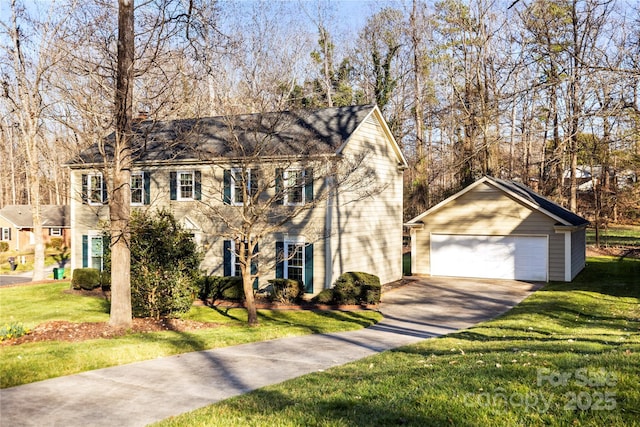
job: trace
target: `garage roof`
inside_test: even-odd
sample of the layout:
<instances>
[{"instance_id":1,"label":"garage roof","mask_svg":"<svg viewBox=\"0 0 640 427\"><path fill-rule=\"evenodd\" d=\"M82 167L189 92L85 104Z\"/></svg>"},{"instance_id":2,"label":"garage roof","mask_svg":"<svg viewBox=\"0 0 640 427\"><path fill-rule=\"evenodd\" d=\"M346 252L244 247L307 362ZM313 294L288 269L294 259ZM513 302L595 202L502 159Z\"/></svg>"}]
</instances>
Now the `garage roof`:
<instances>
[{"instance_id":1,"label":"garage roof","mask_svg":"<svg viewBox=\"0 0 640 427\"><path fill-rule=\"evenodd\" d=\"M585 219L568 210L554 202L538 194L528 187L521 183L485 176L479 180L421 214L406 223L408 226L420 224L424 217L442 208L451 201L456 199L471 190L484 183L491 185L503 191L517 201L558 221L559 225L579 227L586 226L589 222Z\"/></svg>"}]
</instances>

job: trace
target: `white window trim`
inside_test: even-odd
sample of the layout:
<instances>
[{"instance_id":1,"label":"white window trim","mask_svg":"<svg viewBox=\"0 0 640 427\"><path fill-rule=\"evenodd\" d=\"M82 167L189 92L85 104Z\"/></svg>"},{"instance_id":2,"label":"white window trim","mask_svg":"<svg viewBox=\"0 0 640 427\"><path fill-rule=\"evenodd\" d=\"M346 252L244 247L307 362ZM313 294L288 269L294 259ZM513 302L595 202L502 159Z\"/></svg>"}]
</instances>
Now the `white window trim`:
<instances>
[{"instance_id":1,"label":"white window trim","mask_svg":"<svg viewBox=\"0 0 640 427\"><path fill-rule=\"evenodd\" d=\"M103 193L104 189L104 176L99 172L97 173L91 173L87 174L87 203L92 206L100 206L104 204L103 202L105 198ZM95 190L92 187L92 178L99 177L100 179L99 185L100 201L98 202L92 200L92 195Z\"/></svg>"},{"instance_id":2,"label":"white window trim","mask_svg":"<svg viewBox=\"0 0 640 427\"><path fill-rule=\"evenodd\" d=\"M230 173L231 173L230 192L230 204L234 206L243 206L245 202L236 202L236 175L242 173L242 168L231 168ZM247 184L247 189L246 187L248 197L247 204L251 203L251 198L252 188L253 184L251 180L251 169L245 169L245 173L247 174L246 180Z\"/></svg>"},{"instance_id":3,"label":"white window trim","mask_svg":"<svg viewBox=\"0 0 640 427\"><path fill-rule=\"evenodd\" d=\"M196 184L195 179L195 171L191 170L184 171L177 171L176 176L176 201L191 201L195 200L195 188ZM180 180L181 175L185 175L190 173L192 180L192 188L190 197L182 197L182 193L181 189Z\"/></svg>"},{"instance_id":4,"label":"white window trim","mask_svg":"<svg viewBox=\"0 0 640 427\"><path fill-rule=\"evenodd\" d=\"M140 188L142 191L142 198L141 202L134 202L133 199L133 191L134 189L132 185L130 185L131 194L130 195L130 200L131 206L144 206L145 192L144 184L145 180L145 175L144 171L137 171L135 172L131 172L131 182L133 181L133 177L135 176L139 176L143 179L141 181L142 187Z\"/></svg>"},{"instance_id":5,"label":"white window trim","mask_svg":"<svg viewBox=\"0 0 640 427\"><path fill-rule=\"evenodd\" d=\"M10 228L8 227L2 227L1 232L0 241L10 241L9 237L10 233Z\"/></svg>"},{"instance_id":6,"label":"white window trim","mask_svg":"<svg viewBox=\"0 0 640 427\"><path fill-rule=\"evenodd\" d=\"M284 197L283 204L287 206L301 206L305 204L306 200L305 201L306 186L305 182L306 178L306 173L305 169L300 167L294 168L288 168L283 171L283 179ZM293 172L302 172L303 183L301 187L301 202L289 202L290 194L291 190L296 187L289 185L289 174Z\"/></svg>"},{"instance_id":7,"label":"white window trim","mask_svg":"<svg viewBox=\"0 0 640 427\"><path fill-rule=\"evenodd\" d=\"M87 251L88 251L87 258L88 256L87 263L89 268L93 268L92 258L93 260L92 247L93 249L92 242L94 238L104 239L101 231L91 230L87 232L87 238L88 242L87 243L88 246ZM100 259L100 271L104 271L104 241L102 241L102 253Z\"/></svg>"},{"instance_id":8,"label":"white window trim","mask_svg":"<svg viewBox=\"0 0 640 427\"><path fill-rule=\"evenodd\" d=\"M283 274L284 278L288 279L289 273L289 263L292 254L289 253L289 245L302 246L302 277L304 281L305 267L306 267L305 256L306 242L302 239L298 239L286 240L286 238L283 242L284 259L283 266Z\"/></svg>"},{"instance_id":9,"label":"white window trim","mask_svg":"<svg viewBox=\"0 0 640 427\"><path fill-rule=\"evenodd\" d=\"M55 237L61 237L62 235L62 228L60 227L51 227L50 230L50 236Z\"/></svg>"}]
</instances>

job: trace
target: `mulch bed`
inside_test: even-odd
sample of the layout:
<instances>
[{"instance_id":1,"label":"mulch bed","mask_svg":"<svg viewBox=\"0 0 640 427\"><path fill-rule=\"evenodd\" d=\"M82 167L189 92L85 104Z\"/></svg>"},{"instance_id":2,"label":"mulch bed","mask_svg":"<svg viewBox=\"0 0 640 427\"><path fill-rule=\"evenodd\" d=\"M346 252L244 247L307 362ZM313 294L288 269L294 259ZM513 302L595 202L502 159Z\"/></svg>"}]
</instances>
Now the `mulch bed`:
<instances>
[{"instance_id":1,"label":"mulch bed","mask_svg":"<svg viewBox=\"0 0 640 427\"><path fill-rule=\"evenodd\" d=\"M9 346L32 342L53 341L77 342L92 339L120 337L128 333L145 333L167 331L187 332L202 329L221 327L223 324L179 319L167 319L135 318L131 328L125 329L112 328L107 322L85 322L79 323L64 321L50 321L38 325L28 334L18 338L0 342L0 346ZM376 310L378 305L325 305L306 302L299 304L285 304L269 302L263 299L256 299L258 309L287 310L339 310L344 311L367 310ZM68 289L63 292L76 295L108 298L108 294L98 288L91 291ZM207 305L216 308L227 308L244 307L243 302L225 301L209 301ZM398 281L383 285L382 292L387 292L407 284L415 279L406 278ZM195 305L204 305L202 301L196 300Z\"/></svg>"}]
</instances>

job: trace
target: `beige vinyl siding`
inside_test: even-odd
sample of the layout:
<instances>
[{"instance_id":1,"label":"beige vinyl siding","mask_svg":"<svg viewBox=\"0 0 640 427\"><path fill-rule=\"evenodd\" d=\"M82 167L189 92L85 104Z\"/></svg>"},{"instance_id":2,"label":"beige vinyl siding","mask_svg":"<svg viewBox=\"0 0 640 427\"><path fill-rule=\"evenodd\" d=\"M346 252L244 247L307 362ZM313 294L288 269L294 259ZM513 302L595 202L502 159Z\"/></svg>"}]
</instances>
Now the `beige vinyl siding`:
<instances>
[{"instance_id":1,"label":"beige vinyl siding","mask_svg":"<svg viewBox=\"0 0 640 427\"><path fill-rule=\"evenodd\" d=\"M383 284L400 279L402 274L402 172L398 168L399 160L391 145L384 135L381 126L375 116L370 116L351 137L344 150L345 157L367 153L361 169L354 179L372 177L376 180L370 188L354 189L338 195L332 208L332 228L335 232L326 244L331 254L331 278L326 279L331 282L336 280L340 272L361 271L377 275ZM374 190L371 196L362 198L365 190Z\"/></svg>"},{"instance_id":2,"label":"beige vinyl siding","mask_svg":"<svg viewBox=\"0 0 640 427\"><path fill-rule=\"evenodd\" d=\"M575 278L578 273L583 269L586 263L586 232L585 228L581 228L581 229L573 231L571 235L571 264L572 268L571 275L571 279Z\"/></svg>"},{"instance_id":3,"label":"beige vinyl siding","mask_svg":"<svg viewBox=\"0 0 640 427\"><path fill-rule=\"evenodd\" d=\"M564 243L562 234L556 234L554 230L554 221L547 216L522 205L506 195L503 191L494 187L488 183L483 183L421 219L425 228L416 230L415 235L416 240L415 244L416 248L415 265L411 266L415 274L430 274L430 233L477 235L549 235L549 274L550 278L564 275L564 266L563 259Z\"/></svg>"}]
</instances>

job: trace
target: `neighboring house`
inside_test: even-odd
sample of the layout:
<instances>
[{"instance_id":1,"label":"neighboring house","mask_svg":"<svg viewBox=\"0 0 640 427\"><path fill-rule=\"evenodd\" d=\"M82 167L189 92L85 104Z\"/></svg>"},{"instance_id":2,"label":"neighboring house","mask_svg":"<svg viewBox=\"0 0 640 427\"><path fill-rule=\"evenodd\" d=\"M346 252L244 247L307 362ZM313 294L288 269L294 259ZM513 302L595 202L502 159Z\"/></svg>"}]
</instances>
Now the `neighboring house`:
<instances>
[{"instance_id":1,"label":"neighboring house","mask_svg":"<svg viewBox=\"0 0 640 427\"><path fill-rule=\"evenodd\" d=\"M0 240L8 242L10 250L21 251L27 250L32 248L34 244L33 221L31 205L8 205L0 209ZM67 205L43 205L41 208L41 214L43 230L43 240L45 244L50 243L52 238L60 238L66 247L70 247L70 207Z\"/></svg>"},{"instance_id":2,"label":"neighboring house","mask_svg":"<svg viewBox=\"0 0 640 427\"><path fill-rule=\"evenodd\" d=\"M276 201L281 206L263 214L277 222L279 212L306 206L314 206L282 225L280 230L258 242L259 286L265 286L269 278L280 277L301 279L307 295L312 295L330 287L340 274L349 271L361 271L377 275L384 284L402 277L402 228L403 172L407 164L378 107L369 105L320 109L311 111L291 111L183 120L137 122L134 126L134 159L131 182L131 202L133 209L146 210L168 208L185 228L190 230L206 255L201 268L208 274L223 276L237 275L239 269L235 254L239 241L229 238L232 219L243 214L243 182L249 194L261 183L272 179L274 184L263 188L258 200ZM108 218L106 170L101 169L104 162L97 143L70 164L72 196L71 210L73 247L72 268L87 267L103 268L103 245L101 230ZM339 167L345 159L356 160L359 165L350 184L332 187L341 177ZM332 174L322 173L333 168L337 171ZM245 153L264 153L260 157Z\"/></svg>"},{"instance_id":3,"label":"neighboring house","mask_svg":"<svg viewBox=\"0 0 640 427\"><path fill-rule=\"evenodd\" d=\"M632 170L628 169L624 170L617 170L613 167L609 167L603 174L603 168L600 164L593 167L586 165L576 167L576 179L578 186L578 191L585 192L593 192L594 178L600 187L608 182L611 188L616 188L622 190L636 184L638 181L636 173ZM566 169L563 174L565 185L569 186L571 177L571 169Z\"/></svg>"},{"instance_id":4,"label":"neighboring house","mask_svg":"<svg viewBox=\"0 0 640 427\"><path fill-rule=\"evenodd\" d=\"M484 177L405 224L411 230L412 248L412 273L439 276L493 278L540 281L570 281L585 267L587 221L566 209L544 198L522 184L489 177Z\"/></svg>"}]
</instances>

